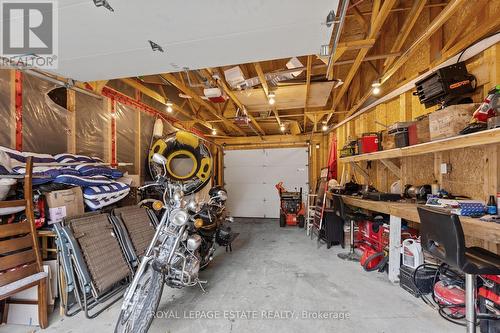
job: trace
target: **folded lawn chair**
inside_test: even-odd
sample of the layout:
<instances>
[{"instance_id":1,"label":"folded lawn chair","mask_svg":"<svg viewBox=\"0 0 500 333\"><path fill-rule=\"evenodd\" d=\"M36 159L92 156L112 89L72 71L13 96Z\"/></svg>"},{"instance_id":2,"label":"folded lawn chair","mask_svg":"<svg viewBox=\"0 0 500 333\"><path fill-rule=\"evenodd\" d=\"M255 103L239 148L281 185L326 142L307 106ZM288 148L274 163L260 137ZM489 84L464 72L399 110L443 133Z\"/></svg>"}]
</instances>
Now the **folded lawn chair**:
<instances>
[{"instance_id":1,"label":"folded lawn chair","mask_svg":"<svg viewBox=\"0 0 500 333\"><path fill-rule=\"evenodd\" d=\"M142 257L148 248L151 241L154 236L156 227L158 223L155 215L146 208L142 208L137 206L129 206L125 207L119 208L113 210L111 216L111 220L114 227L116 235L127 259L132 267L136 267L138 265L140 257Z\"/></svg>"},{"instance_id":2,"label":"folded lawn chair","mask_svg":"<svg viewBox=\"0 0 500 333\"><path fill-rule=\"evenodd\" d=\"M61 256L61 263L64 268L68 294L72 291L79 306L84 311L87 318L94 318L121 297L121 291L125 289L131 277L131 269L124 257L119 243L114 235L114 231L107 214L90 213L67 219L65 225L55 224L54 228L58 236L58 245ZM66 311L67 315L73 315L75 311L68 311L74 304L66 304ZM97 306L101 305L99 310L89 312Z\"/></svg>"}]
</instances>

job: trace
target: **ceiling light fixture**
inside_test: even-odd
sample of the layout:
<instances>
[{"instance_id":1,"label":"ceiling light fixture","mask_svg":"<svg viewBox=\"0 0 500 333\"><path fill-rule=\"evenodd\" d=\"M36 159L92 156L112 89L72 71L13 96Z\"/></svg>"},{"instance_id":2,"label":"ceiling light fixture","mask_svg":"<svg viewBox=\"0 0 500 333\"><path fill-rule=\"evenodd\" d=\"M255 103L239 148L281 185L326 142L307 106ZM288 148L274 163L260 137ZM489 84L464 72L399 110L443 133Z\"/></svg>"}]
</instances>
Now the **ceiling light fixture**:
<instances>
[{"instance_id":1,"label":"ceiling light fixture","mask_svg":"<svg viewBox=\"0 0 500 333\"><path fill-rule=\"evenodd\" d=\"M328 127L326 123L324 123L322 127L322 131L325 132L328 130Z\"/></svg>"},{"instance_id":2,"label":"ceiling light fixture","mask_svg":"<svg viewBox=\"0 0 500 333\"><path fill-rule=\"evenodd\" d=\"M376 95L380 94L381 90L380 88L381 84L380 80L377 80L373 82L371 86L372 86L372 92L375 96Z\"/></svg>"},{"instance_id":3,"label":"ceiling light fixture","mask_svg":"<svg viewBox=\"0 0 500 333\"><path fill-rule=\"evenodd\" d=\"M268 95L268 101L270 105L274 105L275 103L275 93L273 92L269 92Z\"/></svg>"},{"instance_id":4,"label":"ceiling light fixture","mask_svg":"<svg viewBox=\"0 0 500 333\"><path fill-rule=\"evenodd\" d=\"M211 135L216 135L217 134L217 130L214 128L213 128L211 133L213 134Z\"/></svg>"},{"instance_id":5,"label":"ceiling light fixture","mask_svg":"<svg viewBox=\"0 0 500 333\"><path fill-rule=\"evenodd\" d=\"M282 124L280 124L280 128L281 132L284 132L285 130L285 126L282 122Z\"/></svg>"},{"instance_id":6,"label":"ceiling light fixture","mask_svg":"<svg viewBox=\"0 0 500 333\"><path fill-rule=\"evenodd\" d=\"M167 107L166 110L168 113L172 113L173 111L173 103L169 101L166 104Z\"/></svg>"}]
</instances>

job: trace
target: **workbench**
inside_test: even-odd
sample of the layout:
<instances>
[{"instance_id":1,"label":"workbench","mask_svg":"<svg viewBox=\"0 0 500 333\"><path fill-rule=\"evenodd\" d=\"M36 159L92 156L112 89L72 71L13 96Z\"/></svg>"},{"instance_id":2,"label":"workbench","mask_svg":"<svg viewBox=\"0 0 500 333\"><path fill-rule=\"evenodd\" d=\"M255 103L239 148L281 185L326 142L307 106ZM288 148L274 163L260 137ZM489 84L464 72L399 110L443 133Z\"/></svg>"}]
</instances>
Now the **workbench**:
<instances>
[{"instance_id":1,"label":"workbench","mask_svg":"<svg viewBox=\"0 0 500 333\"><path fill-rule=\"evenodd\" d=\"M399 276L401 241L401 220L404 219L416 223L420 223L419 215L417 210L418 204L405 202L391 202L366 200L359 197L346 195L342 195L343 201L347 205L371 211L390 215L389 260L389 280L392 282L399 282ZM500 241L500 224L480 221L480 219L460 216L460 220L465 236L467 236L498 244ZM332 199L333 194L327 193L327 198Z\"/></svg>"}]
</instances>

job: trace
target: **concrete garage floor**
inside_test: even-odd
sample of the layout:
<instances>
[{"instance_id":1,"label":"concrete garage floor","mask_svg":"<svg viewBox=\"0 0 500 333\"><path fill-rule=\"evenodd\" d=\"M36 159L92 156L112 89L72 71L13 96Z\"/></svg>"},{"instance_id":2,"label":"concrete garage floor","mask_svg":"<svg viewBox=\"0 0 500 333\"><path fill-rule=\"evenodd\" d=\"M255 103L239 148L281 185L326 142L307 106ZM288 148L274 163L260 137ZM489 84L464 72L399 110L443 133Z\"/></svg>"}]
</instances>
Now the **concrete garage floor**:
<instances>
[{"instance_id":1,"label":"concrete garage floor","mask_svg":"<svg viewBox=\"0 0 500 333\"><path fill-rule=\"evenodd\" d=\"M343 250L337 246L327 250L325 244L318 248L318 243L305 236L305 230L291 227L280 229L276 220L253 219L240 219L232 225L235 231L240 232L240 236L233 245L233 253L225 253L221 247L210 267L200 275L209 282L205 295L198 287L180 290L164 289L158 315L162 317L153 322L150 332L173 333L202 332L400 332L463 332L465 329L447 322L421 301L387 280L386 273L364 272L359 263L342 261L335 255ZM43 332L113 332L120 305L116 304L94 320L86 320L81 314L71 318L51 317L50 326ZM20 326L0 326L0 332L32 332L33 328ZM316 318L321 313L328 318ZM316 319L303 319L308 316Z\"/></svg>"}]
</instances>

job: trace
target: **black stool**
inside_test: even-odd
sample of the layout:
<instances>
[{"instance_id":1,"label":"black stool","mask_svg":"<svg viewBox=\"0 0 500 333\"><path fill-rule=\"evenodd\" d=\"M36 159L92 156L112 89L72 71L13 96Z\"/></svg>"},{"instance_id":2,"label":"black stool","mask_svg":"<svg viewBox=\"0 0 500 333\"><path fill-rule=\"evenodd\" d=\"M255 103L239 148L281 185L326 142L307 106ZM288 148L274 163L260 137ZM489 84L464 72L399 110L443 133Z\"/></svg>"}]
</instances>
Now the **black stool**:
<instances>
[{"instance_id":1,"label":"black stool","mask_svg":"<svg viewBox=\"0 0 500 333\"><path fill-rule=\"evenodd\" d=\"M359 221L369 219L365 214L358 213L353 211L346 206L343 200L341 195L332 195L332 204L335 214L341 218L345 223L350 222L350 251L347 253L339 253L337 256L342 259L345 260L359 261L359 257L354 250L355 246L354 235L354 223Z\"/></svg>"},{"instance_id":2,"label":"black stool","mask_svg":"<svg viewBox=\"0 0 500 333\"><path fill-rule=\"evenodd\" d=\"M500 256L479 247L465 247L465 240L463 230L458 216L434 209L419 207L418 211L421 223L420 231L421 239L421 243L424 250L449 265L461 271L465 274L465 296L466 302L465 306L467 330L468 333L476 332L476 275L482 275L487 274L496 275L500 275ZM478 319L492 319L487 315L478 314Z\"/></svg>"}]
</instances>

